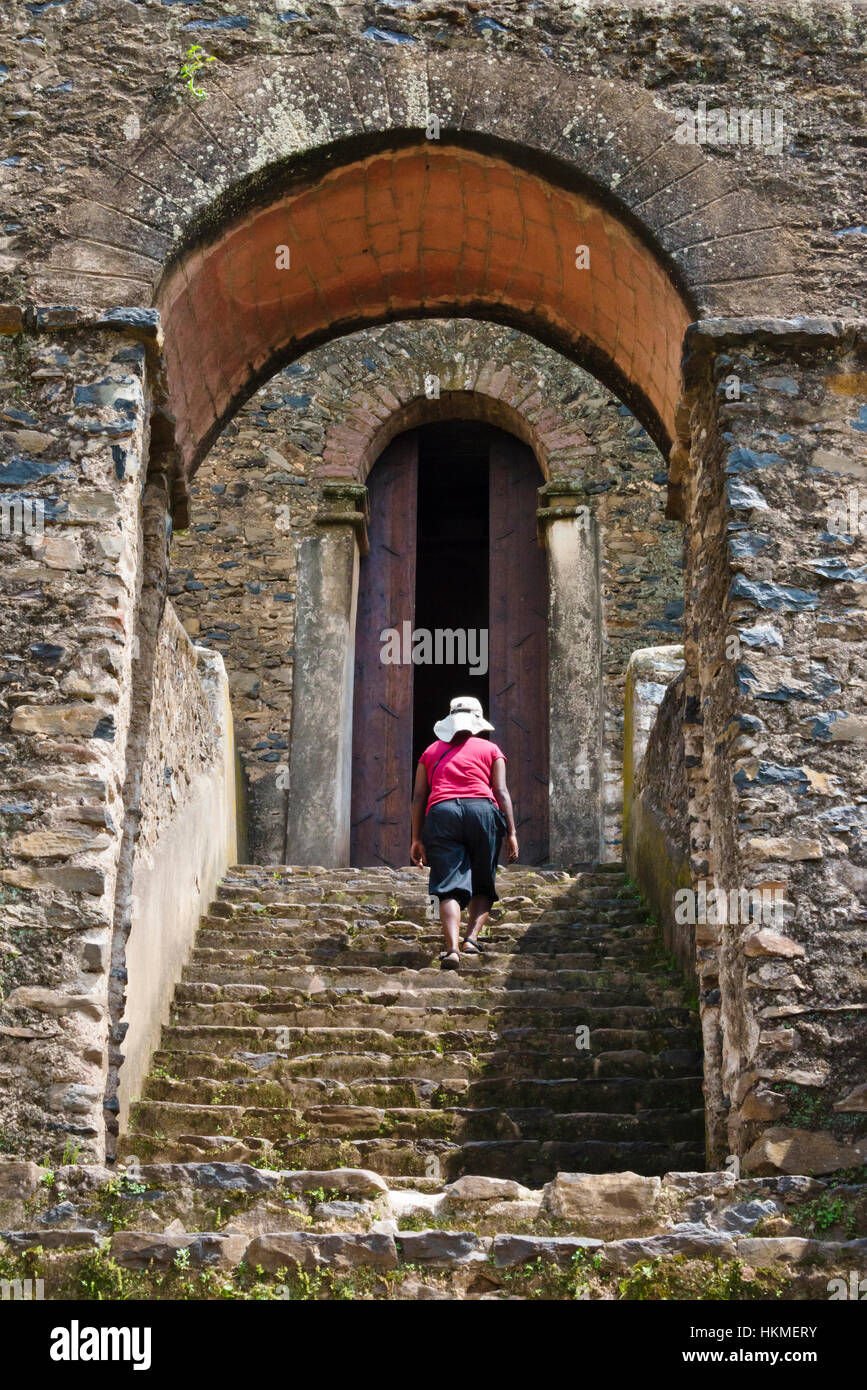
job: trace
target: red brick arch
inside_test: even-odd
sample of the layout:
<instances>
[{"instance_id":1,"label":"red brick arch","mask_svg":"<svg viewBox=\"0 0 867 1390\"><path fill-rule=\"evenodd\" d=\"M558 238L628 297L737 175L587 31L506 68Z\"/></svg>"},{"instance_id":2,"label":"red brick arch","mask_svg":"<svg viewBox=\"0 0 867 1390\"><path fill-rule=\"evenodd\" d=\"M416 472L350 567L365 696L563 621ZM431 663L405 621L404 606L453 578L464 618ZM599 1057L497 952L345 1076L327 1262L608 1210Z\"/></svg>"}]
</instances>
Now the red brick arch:
<instances>
[{"instance_id":1,"label":"red brick arch","mask_svg":"<svg viewBox=\"0 0 867 1390\"><path fill-rule=\"evenodd\" d=\"M155 300L163 316L171 409L179 424L178 441L186 470L194 470L220 428L246 396L279 366L323 340L369 325L411 316L475 316L516 325L585 363L631 404L664 449L673 438L682 338L692 313L661 255L623 221L585 193L562 187L497 155L442 144L425 143L358 159L230 223L214 239L184 255L167 273ZM576 266L577 247L589 248L589 269Z\"/></svg>"},{"instance_id":2,"label":"red brick arch","mask_svg":"<svg viewBox=\"0 0 867 1390\"><path fill-rule=\"evenodd\" d=\"M587 435L579 425L570 426L564 422L562 409L555 410L542 399L540 391L528 402L526 381L516 376L509 367L502 367L488 388L476 386L468 390L445 389L437 399L416 390L402 391L403 398L396 407L385 406L383 401L372 402L370 392L360 392L346 401L341 417L328 430L317 475L324 478L341 478L365 483L369 472L390 441L405 431L441 420L463 420L480 421L510 432L532 448L546 480L556 468L557 459L568 455L570 448L581 448L587 445ZM387 381L387 393L402 389L391 374Z\"/></svg>"}]
</instances>

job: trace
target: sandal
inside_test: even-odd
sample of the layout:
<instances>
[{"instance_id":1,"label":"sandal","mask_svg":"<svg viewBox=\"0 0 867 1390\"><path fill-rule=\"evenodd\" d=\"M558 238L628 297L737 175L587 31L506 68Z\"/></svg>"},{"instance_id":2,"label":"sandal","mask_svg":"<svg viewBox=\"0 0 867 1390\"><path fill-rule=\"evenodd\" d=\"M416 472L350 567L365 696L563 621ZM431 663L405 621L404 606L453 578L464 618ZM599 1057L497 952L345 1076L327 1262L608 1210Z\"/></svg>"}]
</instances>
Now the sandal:
<instances>
[{"instance_id":1,"label":"sandal","mask_svg":"<svg viewBox=\"0 0 867 1390\"><path fill-rule=\"evenodd\" d=\"M460 943L464 954L468 954L472 956L482 955L484 949L479 942L467 939Z\"/></svg>"},{"instance_id":2,"label":"sandal","mask_svg":"<svg viewBox=\"0 0 867 1390\"><path fill-rule=\"evenodd\" d=\"M458 951L455 950L442 953L440 959L440 970L458 970L460 966L460 956Z\"/></svg>"}]
</instances>

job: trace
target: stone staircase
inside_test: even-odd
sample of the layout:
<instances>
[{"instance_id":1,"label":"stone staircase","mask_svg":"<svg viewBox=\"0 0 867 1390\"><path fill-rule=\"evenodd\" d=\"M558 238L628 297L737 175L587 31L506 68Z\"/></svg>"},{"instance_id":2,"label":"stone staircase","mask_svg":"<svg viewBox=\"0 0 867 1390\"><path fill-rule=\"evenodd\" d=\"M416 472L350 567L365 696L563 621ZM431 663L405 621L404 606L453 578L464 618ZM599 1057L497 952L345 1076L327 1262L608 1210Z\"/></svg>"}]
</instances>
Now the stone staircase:
<instances>
[{"instance_id":1,"label":"stone staircase","mask_svg":"<svg viewBox=\"0 0 867 1390\"><path fill-rule=\"evenodd\" d=\"M204 919L149 1078L114 1167L0 1161L0 1281L42 1280L47 1299L688 1300L823 1299L867 1272L867 1187L833 1186L808 1176L739 1176L704 1169L698 1022L621 872L611 866L575 874L507 868L483 956L465 960L459 975L438 970L439 924L426 918L425 874L415 871L238 868L228 875Z\"/></svg>"},{"instance_id":2,"label":"stone staircase","mask_svg":"<svg viewBox=\"0 0 867 1390\"><path fill-rule=\"evenodd\" d=\"M686 1008L683 986L662 961L655 935L617 865L574 874L517 867L501 870L500 897L479 958L464 957L459 975L438 970L439 922L427 920L426 874L415 870L239 867L227 876L200 927L194 952L176 990L172 1016L120 1152L144 1161L253 1161L273 1169L365 1168L395 1184L424 1178L448 1182L467 1174L504 1178L538 1188L561 1171L598 1173L627 1170L646 1175L704 1168L700 1038L696 1014Z\"/></svg>"}]
</instances>

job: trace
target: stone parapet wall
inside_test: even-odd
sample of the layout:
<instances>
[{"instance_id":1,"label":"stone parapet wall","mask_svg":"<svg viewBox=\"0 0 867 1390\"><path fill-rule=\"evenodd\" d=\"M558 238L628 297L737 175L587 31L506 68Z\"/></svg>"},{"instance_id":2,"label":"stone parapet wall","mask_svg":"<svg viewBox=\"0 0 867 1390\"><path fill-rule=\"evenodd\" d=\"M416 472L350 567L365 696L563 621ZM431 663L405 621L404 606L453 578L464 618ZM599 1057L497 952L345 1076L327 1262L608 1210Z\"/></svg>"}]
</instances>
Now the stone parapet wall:
<instances>
[{"instance_id":1,"label":"stone parapet wall","mask_svg":"<svg viewBox=\"0 0 867 1390\"><path fill-rule=\"evenodd\" d=\"M227 868L241 859L236 780L236 761L228 683L220 654L191 644L172 607L166 604L157 642L147 744L140 777L140 816L133 854L130 929L125 951L124 1062L120 1072L118 1124L124 1128L130 1102L136 1098L168 1013L172 994L190 950L198 923Z\"/></svg>"},{"instance_id":2,"label":"stone parapet wall","mask_svg":"<svg viewBox=\"0 0 867 1390\"><path fill-rule=\"evenodd\" d=\"M684 694L682 646L637 651L630 659L626 677L623 788L623 822L624 858L628 869L662 929L666 950L675 958L686 979L694 981L696 972L694 931L675 920L675 895L679 889L691 887L687 790L682 728Z\"/></svg>"}]
</instances>

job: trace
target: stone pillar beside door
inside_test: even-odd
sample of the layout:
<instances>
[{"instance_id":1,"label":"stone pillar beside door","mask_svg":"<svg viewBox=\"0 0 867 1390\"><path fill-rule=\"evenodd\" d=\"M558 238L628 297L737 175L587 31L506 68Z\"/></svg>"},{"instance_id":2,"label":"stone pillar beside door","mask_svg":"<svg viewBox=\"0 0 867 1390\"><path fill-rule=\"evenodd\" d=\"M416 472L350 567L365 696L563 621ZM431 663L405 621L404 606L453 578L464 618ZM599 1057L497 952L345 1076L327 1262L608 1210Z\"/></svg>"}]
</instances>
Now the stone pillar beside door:
<instances>
[{"instance_id":1,"label":"stone pillar beside door","mask_svg":"<svg viewBox=\"0 0 867 1390\"><path fill-rule=\"evenodd\" d=\"M354 651L359 560L367 551L367 489L363 485L344 482L325 482L314 534L303 540L299 550L295 668L286 834L286 862L333 867L349 864Z\"/></svg>"},{"instance_id":2,"label":"stone pillar beside door","mask_svg":"<svg viewBox=\"0 0 867 1390\"><path fill-rule=\"evenodd\" d=\"M545 546L548 558L549 600L550 859L563 865L599 861L603 856L602 777L602 630L598 531L590 496L579 482L556 477L539 489L540 506L537 515L540 542Z\"/></svg>"}]
</instances>

